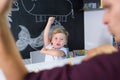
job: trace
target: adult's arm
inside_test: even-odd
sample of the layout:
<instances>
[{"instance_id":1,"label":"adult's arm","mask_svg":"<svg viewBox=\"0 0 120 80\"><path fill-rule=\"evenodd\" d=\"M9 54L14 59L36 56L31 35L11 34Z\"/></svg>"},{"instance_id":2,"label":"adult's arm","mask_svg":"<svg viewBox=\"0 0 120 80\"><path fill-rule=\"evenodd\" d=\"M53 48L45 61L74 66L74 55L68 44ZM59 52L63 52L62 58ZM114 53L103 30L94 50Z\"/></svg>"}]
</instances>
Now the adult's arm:
<instances>
[{"instance_id":1,"label":"adult's arm","mask_svg":"<svg viewBox=\"0 0 120 80\"><path fill-rule=\"evenodd\" d=\"M23 63L22 59L18 50L15 43L12 35L10 31L8 26L7 15L9 11L12 4L12 0L0 0L0 70L1 68L7 80L23 80L23 79L28 72Z\"/></svg>"}]
</instances>

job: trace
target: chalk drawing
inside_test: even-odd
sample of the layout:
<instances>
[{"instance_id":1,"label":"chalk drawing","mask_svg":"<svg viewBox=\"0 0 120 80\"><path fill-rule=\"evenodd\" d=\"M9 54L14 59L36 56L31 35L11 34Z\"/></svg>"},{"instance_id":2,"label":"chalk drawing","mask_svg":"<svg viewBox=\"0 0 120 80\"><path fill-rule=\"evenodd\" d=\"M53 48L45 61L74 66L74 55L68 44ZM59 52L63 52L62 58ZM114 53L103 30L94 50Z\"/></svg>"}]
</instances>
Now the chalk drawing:
<instances>
[{"instance_id":1,"label":"chalk drawing","mask_svg":"<svg viewBox=\"0 0 120 80\"><path fill-rule=\"evenodd\" d=\"M29 5L30 4L31 4L28 8L28 5L27 7L28 1L22 0L21 1L21 2L23 6L23 7L28 14L35 16L36 23L37 22L46 22L47 21L47 17L52 16L56 17L60 22L67 22L67 19L70 14L73 19L74 17L74 11L72 2L69 0L65 0L65 2L68 6L69 3L69 8L67 9L70 9L69 12L68 12L61 14L54 14L46 13L42 14L44 13L38 13L40 12L44 12L44 10L42 11L37 9L40 9L37 7L44 7L45 8L47 4L43 4L40 0L29 0ZM45 10L47 10L46 8ZM63 12L65 12L64 10ZM48 1L49 3L49 0ZM62 6L61 7L62 9ZM49 11L49 8L48 9ZM35 12L36 11L38 12Z\"/></svg>"}]
</instances>

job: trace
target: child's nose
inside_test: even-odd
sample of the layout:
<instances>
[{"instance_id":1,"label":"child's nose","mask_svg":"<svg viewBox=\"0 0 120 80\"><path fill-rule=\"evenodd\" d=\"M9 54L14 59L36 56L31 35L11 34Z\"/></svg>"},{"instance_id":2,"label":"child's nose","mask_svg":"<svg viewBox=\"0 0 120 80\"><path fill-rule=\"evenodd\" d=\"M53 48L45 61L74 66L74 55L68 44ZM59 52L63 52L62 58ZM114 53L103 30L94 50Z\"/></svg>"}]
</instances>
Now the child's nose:
<instances>
[{"instance_id":1,"label":"child's nose","mask_svg":"<svg viewBox=\"0 0 120 80\"><path fill-rule=\"evenodd\" d=\"M58 42L60 42L59 38L57 41Z\"/></svg>"}]
</instances>

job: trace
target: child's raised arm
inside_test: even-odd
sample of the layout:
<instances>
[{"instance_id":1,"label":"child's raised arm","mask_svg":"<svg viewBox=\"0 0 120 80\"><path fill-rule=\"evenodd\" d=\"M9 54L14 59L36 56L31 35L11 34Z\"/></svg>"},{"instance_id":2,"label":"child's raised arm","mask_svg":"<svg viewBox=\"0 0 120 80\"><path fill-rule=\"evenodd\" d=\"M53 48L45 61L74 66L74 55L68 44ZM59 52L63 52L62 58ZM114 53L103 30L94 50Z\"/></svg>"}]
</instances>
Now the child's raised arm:
<instances>
[{"instance_id":1,"label":"child's raised arm","mask_svg":"<svg viewBox=\"0 0 120 80\"><path fill-rule=\"evenodd\" d=\"M51 26L53 23L55 19L54 17L49 17L47 24L44 31L44 46L48 45L50 43L49 34L49 33Z\"/></svg>"}]
</instances>

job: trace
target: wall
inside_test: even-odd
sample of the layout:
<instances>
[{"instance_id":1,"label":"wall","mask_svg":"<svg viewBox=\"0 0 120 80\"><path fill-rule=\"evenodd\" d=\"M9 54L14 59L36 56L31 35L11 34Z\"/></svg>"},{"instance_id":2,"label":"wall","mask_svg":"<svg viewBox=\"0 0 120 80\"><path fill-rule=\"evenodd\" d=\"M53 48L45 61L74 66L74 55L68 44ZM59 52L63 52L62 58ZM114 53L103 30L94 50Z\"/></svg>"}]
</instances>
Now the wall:
<instances>
[{"instance_id":1,"label":"wall","mask_svg":"<svg viewBox=\"0 0 120 80\"><path fill-rule=\"evenodd\" d=\"M84 14L84 26L85 32L84 30L85 34L84 32L85 36L85 49L87 50L98 46L104 44L108 44L106 43L112 44L112 37L109 33L106 26L102 23L103 12L105 11L101 10L90 10L92 11L88 10L90 11L85 11Z\"/></svg>"}]
</instances>

